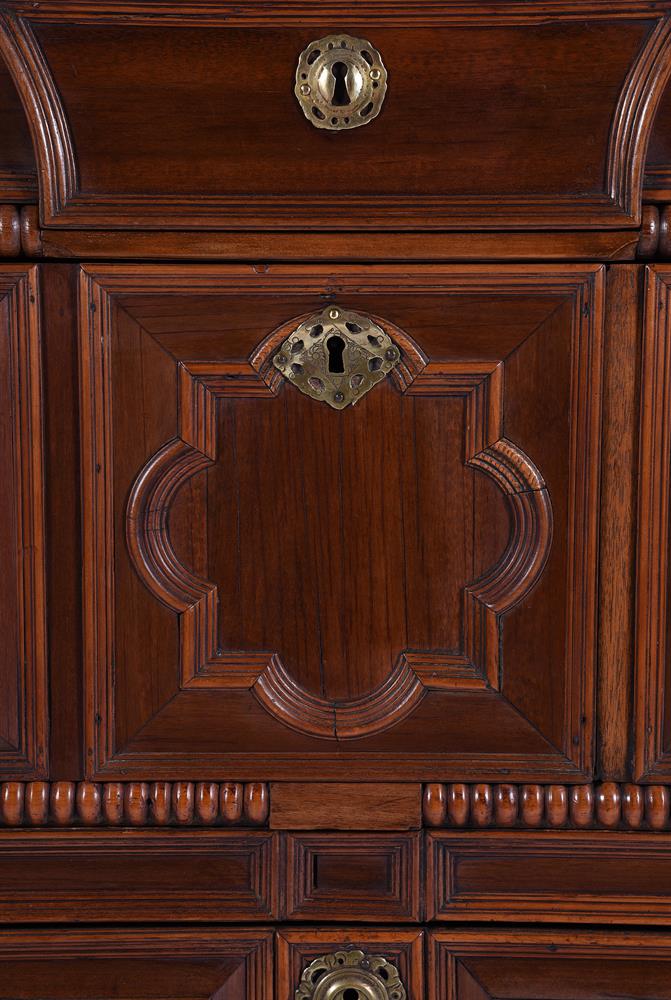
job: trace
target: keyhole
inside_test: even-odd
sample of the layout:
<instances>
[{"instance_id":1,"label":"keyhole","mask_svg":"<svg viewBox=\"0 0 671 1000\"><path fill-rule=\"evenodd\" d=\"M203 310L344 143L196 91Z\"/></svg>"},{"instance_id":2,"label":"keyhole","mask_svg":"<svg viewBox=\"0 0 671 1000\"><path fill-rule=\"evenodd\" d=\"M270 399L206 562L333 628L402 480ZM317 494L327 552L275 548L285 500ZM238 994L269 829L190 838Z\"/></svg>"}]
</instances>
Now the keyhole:
<instances>
[{"instance_id":1,"label":"keyhole","mask_svg":"<svg viewBox=\"0 0 671 1000\"><path fill-rule=\"evenodd\" d=\"M330 373L344 373L344 357L345 341L339 336L332 336L327 339L326 345L329 356L328 369Z\"/></svg>"},{"instance_id":2,"label":"keyhole","mask_svg":"<svg viewBox=\"0 0 671 1000\"><path fill-rule=\"evenodd\" d=\"M345 63L338 61L332 65L331 70L335 83L332 100L332 106L345 106L351 103L347 82L348 68Z\"/></svg>"},{"instance_id":3,"label":"keyhole","mask_svg":"<svg viewBox=\"0 0 671 1000\"><path fill-rule=\"evenodd\" d=\"M351 988L347 988L343 994L343 1000L359 1000L359 991L355 989Z\"/></svg>"}]
</instances>

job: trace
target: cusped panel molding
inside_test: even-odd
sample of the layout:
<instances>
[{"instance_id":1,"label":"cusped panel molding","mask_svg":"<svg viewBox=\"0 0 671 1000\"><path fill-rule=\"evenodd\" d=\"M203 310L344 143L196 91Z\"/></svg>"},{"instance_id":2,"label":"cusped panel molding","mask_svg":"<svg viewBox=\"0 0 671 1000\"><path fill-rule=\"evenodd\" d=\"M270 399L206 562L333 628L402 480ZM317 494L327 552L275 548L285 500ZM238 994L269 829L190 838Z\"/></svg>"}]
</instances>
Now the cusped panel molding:
<instances>
[{"instance_id":1,"label":"cusped panel molding","mask_svg":"<svg viewBox=\"0 0 671 1000\"><path fill-rule=\"evenodd\" d=\"M218 456L216 405L219 398L273 395L285 381L273 360L288 331L300 328L306 318L288 320L264 340L251 357L251 372L239 382L234 365L182 363L179 387L180 436L159 449L140 472L131 489L126 512L126 538L133 565L152 595L180 616L181 687L249 688L265 711L298 732L323 739L356 739L384 732L412 714L428 689L499 687L500 679L499 617L524 599L534 586L545 565L552 539L552 503L540 472L519 447L502 436L502 364L461 365L432 365L406 332L378 317L376 323L391 335L402 356L399 363L389 374L403 394L466 397L469 450L465 463L489 476L503 493L510 509L511 534L502 556L490 570L463 590L466 651L455 654L401 650L389 677L358 698L339 700L321 697L298 683L278 653L220 650L218 616L222 612L216 584L197 576L179 560L170 537L170 510L179 491L194 476L212 464Z\"/></svg>"}]
</instances>

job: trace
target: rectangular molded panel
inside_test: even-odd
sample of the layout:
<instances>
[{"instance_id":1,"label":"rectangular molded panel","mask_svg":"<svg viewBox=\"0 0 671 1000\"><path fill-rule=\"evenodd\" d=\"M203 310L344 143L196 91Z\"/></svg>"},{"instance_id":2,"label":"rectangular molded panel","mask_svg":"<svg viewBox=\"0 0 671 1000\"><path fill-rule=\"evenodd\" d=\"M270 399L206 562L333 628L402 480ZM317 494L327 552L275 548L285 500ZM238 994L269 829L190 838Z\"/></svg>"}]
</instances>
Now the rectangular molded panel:
<instances>
[{"instance_id":1,"label":"rectangular molded panel","mask_svg":"<svg viewBox=\"0 0 671 1000\"><path fill-rule=\"evenodd\" d=\"M629 1000L667 1000L671 997L671 942L667 935L632 931L624 932L601 930L542 930L512 928L484 930L439 930L431 933L428 952L429 1000L492 1000L502 998L513 1000L536 1000L547 998L554 1000L611 1000L625 997Z\"/></svg>"},{"instance_id":2,"label":"rectangular molded panel","mask_svg":"<svg viewBox=\"0 0 671 1000\"><path fill-rule=\"evenodd\" d=\"M81 921L83 914L88 922L123 921L128 922L176 920L231 921L269 920L275 917L278 868L277 835L250 831L234 831L127 829L122 830L61 830L1 831L0 836L0 921L13 922Z\"/></svg>"},{"instance_id":3,"label":"rectangular molded panel","mask_svg":"<svg viewBox=\"0 0 671 1000\"><path fill-rule=\"evenodd\" d=\"M382 922L420 920L420 834L389 834L375 833L311 833L286 835L286 918L299 920L375 920Z\"/></svg>"},{"instance_id":4,"label":"rectangular molded panel","mask_svg":"<svg viewBox=\"0 0 671 1000\"><path fill-rule=\"evenodd\" d=\"M273 1000L273 936L270 930L243 927L230 930L219 928L215 930L129 929L29 930L0 932L0 999L7 1000L89 1000L112 996L117 1000L210 1000L215 996L220 1000Z\"/></svg>"},{"instance_id":5,"label":"rectangular molded panel","mask_svg":"<svg viewBox=\"0 0 671 1000\"><path fill-rule=\"evenodd\" d=\"M658 834L602 832L548 831L541 834L524 831L495 831L468 834L435 832L428 835L426 882L428 919L461 920L513 920L635 922L671 922L671 879L669 875L671 850Z\"/></svg>"}]
</instances>

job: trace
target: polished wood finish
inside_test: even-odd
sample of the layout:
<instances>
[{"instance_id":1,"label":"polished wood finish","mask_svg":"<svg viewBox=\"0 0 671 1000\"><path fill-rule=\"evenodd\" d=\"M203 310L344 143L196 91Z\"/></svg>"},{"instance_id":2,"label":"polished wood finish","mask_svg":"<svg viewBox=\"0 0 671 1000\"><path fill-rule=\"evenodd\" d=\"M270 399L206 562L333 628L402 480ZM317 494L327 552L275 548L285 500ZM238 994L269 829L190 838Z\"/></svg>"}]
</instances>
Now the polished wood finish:
<instances>
[{"instance_id":1,"label":"polished wood finish","mask_svg":"<svg viewBox=\"0 0 671 1000\"><path fill-rule=\"evenodd\" d=\"M609 781L598 784L575 785L501 784L426 784L423 794L423 824L430 828L450 827L467 828L556 828L579 829L587 828L643 830L668 830L671 791L667 785L640 785L626 782L621 784Z\"/></svg>"},{"instance_id":2,"label":"polished wood finish","mask_svg":"<svg viewBox=\"0 0 671 1000\"><path fill-rule=\"evenodd\" d=\"M232 825L259 826L268 823L269 797L267 786L263 783L209 782L97 782L37 781L33 782L5 782L0 787L0 824L7 826L77 825L92 826L99 825L160 826L183 825L220 826ZM419 814L419 785L416 794Z\"/></svg>"},{"instance_id":3,"label":"polished wood finish","mask_svg":"<svg viewBox=\"0 0 671 1000\"><path fill-rule=\"evenodd\" d=\"M661 839L653 834L641 834L634 838L627 833L553 832L520 834L514 831L493 831L469 835L440 831L428 835L426 882L427 920L485 920L608 923L668 924L671 920L668 901L671 890L668 879L670 846L666 838Z\"/></svg>"},{"instance_id":4,"label":"polished wood finish","mask_svg":"<svg viewBox=\"0 0 671 1000\"><path fill-rule=\"evenodd\" d=\"M668 522L671 499L669 466L671 453L669 408L667 402L671 376L671 352L669 348L669 310L671 306L669 271L662 266L647 268L641 395L641 427L638 522L638 555L637 578L635 747L634 778L662 782L671 772L671 756L668 744L668 731L671 705L668 678L668 637L669 621L667 607L669 564Z\"/></svg>"},{"instance_id":5,"label":"polished wood finish","mask_svg":"<svg viewBox=\"0 0 671 1000\"><path fill-rule=\"evenodd\" d=\"M374 929L345 926L326 930L307 928L284 928L277 932L276 947L276 997L292 997L304 968L313 960L327 953L350 948L360 949L373 955L382 955L398 969L401 979L410 997L424 997L424 933L417 928L401 929Z\"/></svg>"},{"instance_id":6,"label":"polished wood finish","mask_svg":"<svg viewBox=\"0 0 671 1000\"><path fill-rule=\"evenodd\" d=\"M671 463L669 281L671 249L671 3L667 0L502 0L496 3L371 0L356 5L164 0L8 0L0 9L0 572L0 1000L292 1000L305 965L327 952L361 948L398 966L410 1000L671 1000L669 541ZM272 364L277 348L309 314L342 307L370 316L400 348L400 364L355 406L339 413L296 391ZM340 136L312 128L292 94L295 60L311 39L342 29L368 38L383 54L390 86L379 118ZM364 1000L350 988L336 1000Z\"/></svg>"},{"instance_id":7,"label":"polished wood finish","mask_svg":"<svg viewBox=\"0 0 671 1000\"><path fill-rule=\"evenodd\" d=\"M242 777L292 778L298 760L305 778L384 776L391 765L406 781L443 773L489 775L500 766L515 776L578 778L591 772L603 274L598 267L342 269L341 273L314 269L221 267L183 272L176 268L96 268L82 273L80 309L87 717L90 776L189 777L211 777L223 763ZM402 370L340 419L272 377L268 357L302 315L325 297L380 316L405 354ZM345 517L385 590L387 612L381 617L366 579L325 554L338 551ZM310 454L338 454L347 438L347 454L360 453L347 493L336 464L311 463ZM291 624L302 594L340 594L337 601L315 606L298 636ZM289 517L300 516L301 547L275 528L278 493ZM406 523L393 545L371 547L375 523ZM420 424L432 436L436 426L450 427L439 455L418 445ZM536 365L547 366L547 351L553 352L553 380L540 397L531 377ZM153 656L157 701L147 701L145 642L159 643ZM240 464L234 492L222 493L231 446ZM464 546L454 511L472 518L474 547ZM261 597L251 569L266 564L268 583ZM382 453L364 450L364 434L381 434ZM292 514L299 483L314 502ZM220 549L207 542L227 535L239 518L241 530ZM309 461L284 460L296 438ZM444 599L444 562L459 582ZM404 443L400 462L382 460L398 439ZM201 518L204 534L191 534L192 518ZM441 495L445 516L435 519L435 499ZM223 499L207 507L212 489ZM227 721L211 729L218 710ZM114 561L108 543L117 535Z\"/></svg>"},{"instance_id":8,"label":"polished wood finish","mask_svg":"<svg viewBox=\"0 0 671 1000\"><path fill-rule=\"evenodd\" d=\"M237 922L270 920L278 916L279 843L275 836L261 831L191 830L81 830L0 831L0 921L7 923L81 922L84 913L88 922L217 921Z\"/></svg>"},{"instance_id":9,"label":"polished wood finish","mask_svg":"<svg viewBox=\"0 0 671 1000\"><path fill-rule=\"evenodd\" d=\"M391 2L361 4L348 28L370 40L383 54L391 82L382 115L370 126L336 136L311 127L298 105L290 87L298 55L329 19L306 2L269 13L263 3L216 4L177 16L174 6L129 9L124 2L98 3L94 11L74 3L33 5L9 1L2 17L0 43L30 124L39 165L42 218L48 227L115 229L146 227L161 229L581 229L638 226L646 144L671 65L666 7L632 2L612 18L592 2L508 4L493 17L484 6L468 12L445 3L424 9ZM347 141L336 170L315 169L314 164L333 161L333 139Z\"/></svg>"},{"instance_id":10,"label":"polished wood finish","mask_svg":"<svg viewBox=\"0 0 671 1000\"><path fill-rule=\"evenodd\" d=\"M303 783L284 782L271 784L270 828L287 829L396 830L417 828L422 825L421 804L421 787L419 783L393 784L381 782L373 783L360 782L356 783Z\"/></svg>"},{"instance_id":11,"label":"polished wood finish","mask_svg":"<svg viewBox=\"0 0 671 1000\"><path fill-rule=\"evenodd\" d=\"M540 997L570 998L574 1000L605 1000L609 997L626 997L632 1000L666 1000L671 997L670 974L671 954L668 935L585 930L535 930L512 928L508 930L441 930L431 932L429 943L429 984L428 997L432 1000L487 1000L500 997L513 997L517 1000L536 1000Z\"/></svg>"},{"instance_id":12,"label":"polished wood finish","mask_svg":"<svg viewBox=\"0 0 671 1000\"><path fill-rule=\"evenodd\" d=\"M5 1000L76 1000L113 995L120 1000L151 1000L168 996L177 1000L207 1000L214 996L224 1000L273 1000L273 937L269 930L243 927L235 930L155 929L151 931L113 928L103 930L78 929L3 931L0 937L0 996Z\"/></svg>"},{"instance_id":13,"label":"polished wood finish","mask_svg":"<svg viewBox=\"0 0 671 1000\"><path fill-rule=\"evenodd\" d=\"M285 836L286 864L286 896L285 919L322 921L363 920L385 923L421 920L420 849L420 834L385 834L377 831L373 833L298 833Z\"/></svg>"},{"instance_id":14,"label":"polished wood finish","mask_svg":"<svg viewBox=\"0 0 671 1000\"><path fill-rule=\"evenodd\" d=\"M42 370L37 271L33 266L4 265L0 271L0 461L4 480L0 503L0 639L3 645L0 660L0 685L3 695L0 716L0 765L5 775L16 777L42 777L48 775L45 574L42 413Z\"/></svg>"}]
</instances>

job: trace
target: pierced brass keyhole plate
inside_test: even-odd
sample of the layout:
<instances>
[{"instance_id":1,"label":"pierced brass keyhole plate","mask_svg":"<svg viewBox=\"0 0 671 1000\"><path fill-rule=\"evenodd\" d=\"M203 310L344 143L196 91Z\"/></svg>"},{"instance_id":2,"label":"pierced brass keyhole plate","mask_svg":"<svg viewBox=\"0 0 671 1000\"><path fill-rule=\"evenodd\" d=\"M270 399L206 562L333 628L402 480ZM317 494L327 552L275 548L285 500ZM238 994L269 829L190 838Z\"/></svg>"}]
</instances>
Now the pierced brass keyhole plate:
<instances>
[{"instance_id":1,"label":"pierced brass keyhole plate","mask_svg":"<svg viewBox=\"0 0 671 1000\"><path fill-rule=\"evenodd\" d=\"M397 968L381 956L371 956L359 950L343 950L323 956L313 961L303 972L300 984L295 994L295 1000L407 1000L407 994L401 982Z\"/></svg>"},{"instance_id":2,"label":"pierced brass keyhole plate","mask_svg":"<svg viewBox=\"0 0 671 1000\"><path fill-rule=\"evenodd\" d=\"M344 34L326 36L311 43L300 55L296 73L295 94L307 119L317 128L335 131L350 129L367 124L380 113L387 89L387 73L380 54L366 39L357 38Z\"/></svg>"},{"instance_id":3,"label":"pierced brass keyhole plate","mask_svg":"<svg viewBox=\"0 0 671 1000\"><path fill-rule=\"evenodd\" d=\"M303 321L283 343L273 358L273 366L302 392L339 410L358 401L391 371L399 362L401 355L399 349L382 329L367 316L333 306L313 314Z\"/></svg>"}]
</instances>

